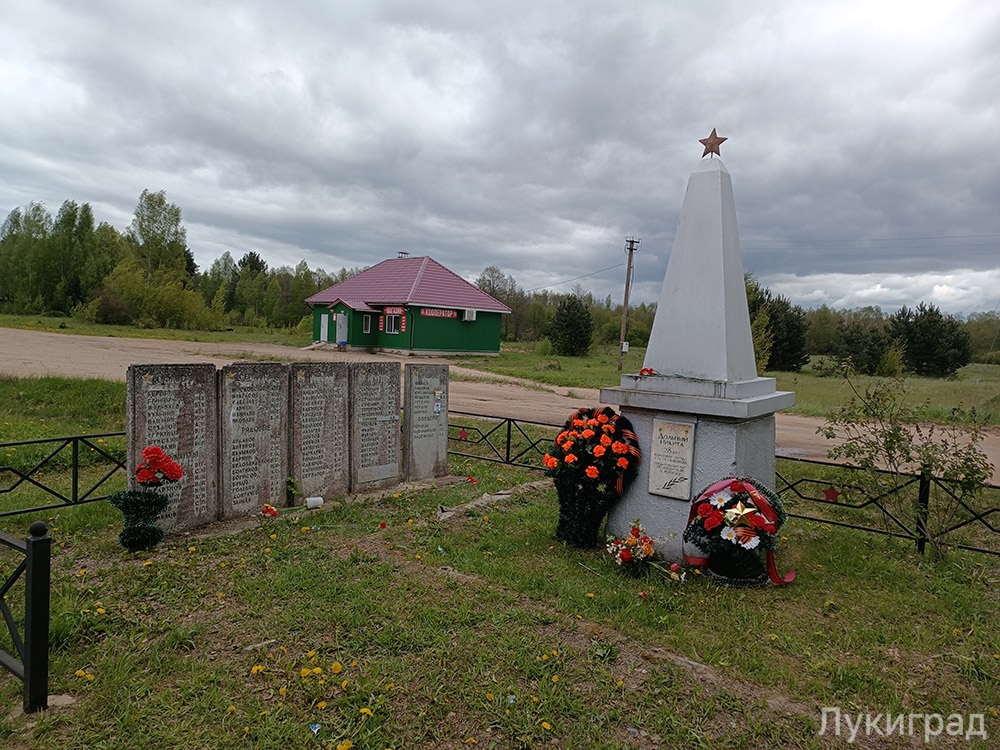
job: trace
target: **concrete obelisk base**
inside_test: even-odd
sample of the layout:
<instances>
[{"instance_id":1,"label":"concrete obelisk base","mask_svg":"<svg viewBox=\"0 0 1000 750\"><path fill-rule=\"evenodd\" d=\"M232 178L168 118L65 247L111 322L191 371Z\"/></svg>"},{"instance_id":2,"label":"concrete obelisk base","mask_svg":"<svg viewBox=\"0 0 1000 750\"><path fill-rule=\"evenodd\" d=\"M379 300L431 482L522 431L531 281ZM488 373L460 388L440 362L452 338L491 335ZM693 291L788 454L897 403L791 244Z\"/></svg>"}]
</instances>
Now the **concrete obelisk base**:
<instances>
[{"instance_id":1,"label":"concrete obelisk base","mask_svg":"<svg viewBox=\"0 0 1000 750\"><path fill-rule=\"evenodd\" d=\"M728 475L752 476L773 486L775 467L775 410L792 405L794 393L773 391L773 379L761 378L751 384L759 390L771 383L771 392L743 398L709 397L660 392L646 389L692 386L732 386L736 384L708 384L654 376L643 377L626 375L620 388L601 389L601 402L620 404L620 412L631 421L643 453L636 479L609 515L608 533L623 536L634 521L639 520L649 535L656 540L657 556L667 560L682 560L681 538L688 519L692 500L707 486Z\"/></svg>"}]
</instances>

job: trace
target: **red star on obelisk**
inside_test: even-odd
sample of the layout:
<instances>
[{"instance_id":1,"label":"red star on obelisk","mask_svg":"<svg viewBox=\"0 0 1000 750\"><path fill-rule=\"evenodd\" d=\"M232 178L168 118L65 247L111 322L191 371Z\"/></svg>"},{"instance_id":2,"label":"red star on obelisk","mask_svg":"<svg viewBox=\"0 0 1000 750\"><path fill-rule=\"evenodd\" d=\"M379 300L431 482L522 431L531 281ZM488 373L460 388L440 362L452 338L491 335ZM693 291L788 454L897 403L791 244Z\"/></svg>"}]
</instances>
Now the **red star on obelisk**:
<instances>
[{"instance_id":1,"label":"red star on obelisk","mask_svg":"<svg viewBox=\"0 0 1000 750\"><path fill-rule=\"evenodd\" d=\"M700 139L699 142L705 146L702 157L711 154L720 155L719 146L729 138L725 137L721 137L717 135L716 128L713 129L709 137L704 139Z\"/></svg>"}]
</instances>

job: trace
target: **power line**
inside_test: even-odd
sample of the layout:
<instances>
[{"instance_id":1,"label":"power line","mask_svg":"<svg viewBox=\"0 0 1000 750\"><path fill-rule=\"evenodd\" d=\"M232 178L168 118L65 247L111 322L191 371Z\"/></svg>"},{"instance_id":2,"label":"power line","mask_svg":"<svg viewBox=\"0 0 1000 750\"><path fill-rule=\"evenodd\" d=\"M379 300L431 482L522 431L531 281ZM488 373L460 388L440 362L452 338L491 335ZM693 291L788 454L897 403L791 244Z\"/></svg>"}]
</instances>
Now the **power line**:
<instances>
[{"instance_id":1,"label":"power line","mask_svg":"<svg viewBox=\"0 0 1000 750\"><path fill-rule=\"evenodd\" d=\"M526 293L530 293L540 290L549 288L596 275L625 265L625 263L623 262L592 272L561 281L527 290Z\"/></svg>"}]
</instances>

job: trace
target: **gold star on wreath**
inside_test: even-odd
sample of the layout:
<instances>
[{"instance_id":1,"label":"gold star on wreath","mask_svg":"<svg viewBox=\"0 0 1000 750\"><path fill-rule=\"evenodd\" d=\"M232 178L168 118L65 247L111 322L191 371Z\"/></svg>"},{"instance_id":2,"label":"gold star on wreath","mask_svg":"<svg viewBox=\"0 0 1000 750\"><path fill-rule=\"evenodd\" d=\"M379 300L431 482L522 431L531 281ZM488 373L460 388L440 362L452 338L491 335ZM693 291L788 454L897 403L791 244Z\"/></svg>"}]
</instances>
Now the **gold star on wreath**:
<instances>
[{"instance_id":1,"label":"gold star on wreath","mask_svg":"<svg viewBox=\"0 0 1000 750\"><path fill-rule=\"evenodd\" d=\"M721 137L717 135L716 128L713 129L709 137L704 139L700 139L699 142L705 146L702 158L710 154L721 155L719 149L720 145L728 139L727 137Z\"/></svg>"},{"instance_id":2,"label":"gold star on wreath","mask_svg":"<svg viewBox=\"0 0 1000 750\"><path fill-rule=\"evenodd\" d=\"M748 517L757 511L756 507L746 505L741 501L735 506L725 511L725 514L730 525L734 526L749 525Z\"/></svg>"}]
</instances>

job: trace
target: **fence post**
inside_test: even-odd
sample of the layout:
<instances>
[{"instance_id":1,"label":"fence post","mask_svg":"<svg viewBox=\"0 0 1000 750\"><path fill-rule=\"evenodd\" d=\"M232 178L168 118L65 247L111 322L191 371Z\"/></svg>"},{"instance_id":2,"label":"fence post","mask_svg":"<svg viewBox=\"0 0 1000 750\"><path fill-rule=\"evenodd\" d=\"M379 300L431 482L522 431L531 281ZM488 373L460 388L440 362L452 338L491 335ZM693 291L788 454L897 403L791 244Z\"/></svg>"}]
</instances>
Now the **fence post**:
<instances>
[{"instance_id":1,"label":"fence post","mask_svg":"<svg viewBox=\"0 0 1000 750\"><path fill-rule=\"evenodd\" d=\"M930 477L925 471L921 471L919 482L916 525L917 535L917 550L920 554L924 554L928 535L929 504L930 488Z\"/></svg>"},{"instance_id":2,"label":"fence post","mask_svg":"<svg viewBox=\"0 0 1000 750\"><path fill-rule=\"evenodd\" d=\"M76 503L79 498L79 441L78 437L74 437L72 441L72 483L71 494L72 502Z\"/></svg>"},{"instance_id":3,"label":"fence post","mask_svg":"<svg viewBox=\"0 0 1000 750\"><path fill-rule=\"evenodd\" d=\"M30 525L26 542L25 593L25 627L23 663L24 670L23 691L23 707L25 714L47 709L48 677L48 652L50 593L50 567L51 539L48 535L48 527L44 522L38 521Z\"/></svg>"},{"instance_id":4,"label":"fence post","mask_svg":"<svg viewBox=\"0 0 1000 750\"><path fill-rule=\"evenodd\" d=\"M512 419L507 418L506 423L506 441L505 462L510 463L512 428Z\"/></svg>"}]
</instances>

